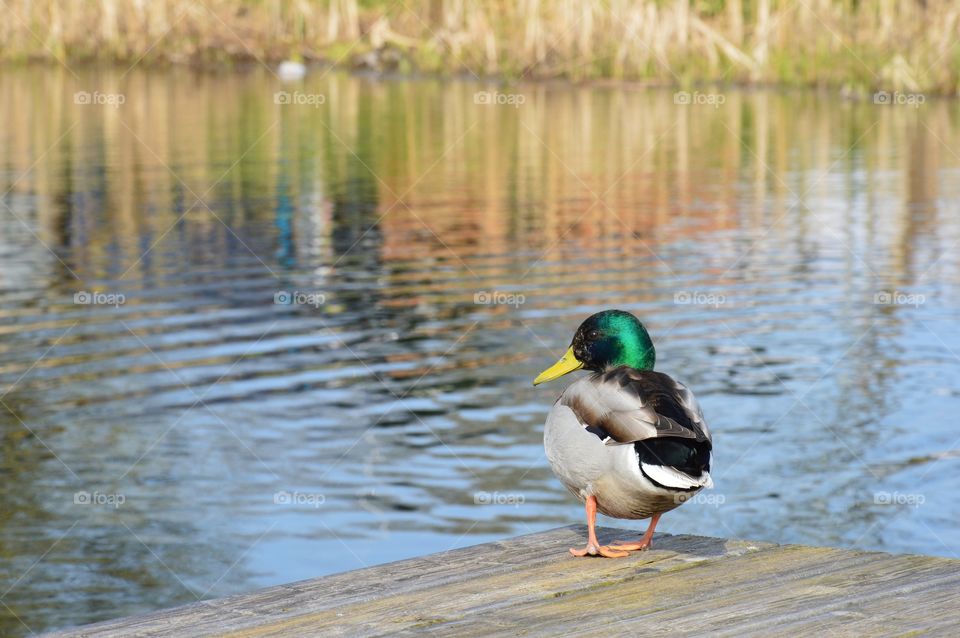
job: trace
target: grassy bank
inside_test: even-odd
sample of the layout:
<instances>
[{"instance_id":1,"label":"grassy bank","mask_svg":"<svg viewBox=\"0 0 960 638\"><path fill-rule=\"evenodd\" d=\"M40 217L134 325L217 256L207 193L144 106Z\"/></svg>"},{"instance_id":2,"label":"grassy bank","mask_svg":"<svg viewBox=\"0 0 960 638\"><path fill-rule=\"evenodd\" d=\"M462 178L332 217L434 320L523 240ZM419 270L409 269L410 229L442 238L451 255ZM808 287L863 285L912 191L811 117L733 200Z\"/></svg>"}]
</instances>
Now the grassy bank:
<instances>
[{"instance_id":1,"label":"grassy bank","mask_svg":"<svg viewBox=\"0 0 960 638\"><path fill-rule=\"evenodd\" d=\"M960 6L951 0L539 0L107 0L4 0L6 18L0 25L0 57L6 60L57 59L69 64L92 60L116 62L226 64L247 60L276 61L290 57L385 70L455 73L513 78L626 79L675 84L710 82L834 86L866 91L881 89L957 94L960 65Z\"/></svg>"}]
</instances>

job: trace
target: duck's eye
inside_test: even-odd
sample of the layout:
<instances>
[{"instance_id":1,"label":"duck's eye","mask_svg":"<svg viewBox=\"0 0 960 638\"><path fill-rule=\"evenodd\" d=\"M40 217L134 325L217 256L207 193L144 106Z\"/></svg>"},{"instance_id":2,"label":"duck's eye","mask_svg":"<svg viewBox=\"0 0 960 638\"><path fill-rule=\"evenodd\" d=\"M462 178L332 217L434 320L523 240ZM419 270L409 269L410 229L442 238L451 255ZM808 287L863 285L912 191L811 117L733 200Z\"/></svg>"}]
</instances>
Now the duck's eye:
<instances>
[{"instance_id":1,"label":"duck's eye","mask_svg":"<svg viewBox=\"0 0 960 638\"><path fill-rule=\"evenodd\" d=\"M594 341L598 340L601 336L600 331L596 330L592 330L587 333L586 337L588 341Z\"/></svg>"}]
</instances>

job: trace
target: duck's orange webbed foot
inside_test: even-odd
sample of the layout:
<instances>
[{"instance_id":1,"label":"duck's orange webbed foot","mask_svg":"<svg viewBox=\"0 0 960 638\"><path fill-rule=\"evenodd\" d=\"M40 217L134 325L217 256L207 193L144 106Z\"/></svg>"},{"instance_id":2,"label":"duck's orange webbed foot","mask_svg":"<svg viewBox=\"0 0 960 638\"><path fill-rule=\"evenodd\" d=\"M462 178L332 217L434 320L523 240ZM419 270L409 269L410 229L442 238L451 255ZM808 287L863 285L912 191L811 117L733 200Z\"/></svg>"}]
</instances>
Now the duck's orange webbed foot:
<instances>
[{"instance_id":1,"label":"duck's orange webbed foot","mask_svg":"<svg viewBox=\"0 0 960 638\"><path fill-rule=\"evenodd\" d=\"M590 543L583 549L578 549L572 548L568 551L575 557L592 556L600 556L610 558L621 558L629 556L629 551L621 551L610 546L597 545Z\"/></svg>"},{"instance_id":2,"label":"duck's orange webbed foot","mask_svg":"<svg viewBox=\"0 0 960 638\"><path fill-rule=\"evenodd\" d=\"M652 540L655 528L660 518L661 514L655 514L652 519L649 526L643 537L639 541L631 542L619 541L615 540L608 548L615 551L644 551L652 548Z\"/></svg>"},{"instance_id":3,"label":"duck's orange webbed foot","mask_svg":"<svg viewBox=\"0 0 960 638\"><path fill-rule=\"evenodd\" d=\"M615 540L611 545L607 546L610 549L616 551L623 551L627 552L636 551L644 551L650 549L652 546L652 540L641 539L641 541L631 542Z\"/></svg>"},{"instance_id":4,"label":"duck's orange webbed foot","mask_svg":"<svg viewBox=\"0 0 960 638\"><path fill-rule=\"evenodd\" d=\"M606 546L600 545L597 539L595 531L595 523L597 507L596 497L592 495L586 498L585 505L588 528L588 543L584 549L578 549L572 548L568 551L575 557L592 556L600 556L610 558L622 558L628 556L629 552Z\"/></svg>"}]
</instances>

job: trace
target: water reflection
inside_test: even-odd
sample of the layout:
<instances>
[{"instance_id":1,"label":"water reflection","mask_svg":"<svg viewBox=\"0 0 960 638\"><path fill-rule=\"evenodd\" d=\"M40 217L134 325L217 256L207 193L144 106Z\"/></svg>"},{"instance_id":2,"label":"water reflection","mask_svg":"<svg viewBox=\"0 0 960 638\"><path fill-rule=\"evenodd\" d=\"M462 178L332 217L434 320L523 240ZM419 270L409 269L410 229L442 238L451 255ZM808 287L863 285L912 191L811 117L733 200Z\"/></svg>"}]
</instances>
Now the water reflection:
<instances>
[{"instance_id":1,"label":"water reflection","mask_svg":"<svg viewBox=\"0 0 960 638\"><path fill-rule=\"evenodd\" d=\"M521 107L476 104L477 84L443 81L378 81L332 74L281 87L265 72L200 77L180 71L81 73L32 69L0 75L3 201L0 244L0 561L0 632L15 635L122 615L579 521L579 509L552 478L542 455L540 426L557 388L530 389L530 378L559 354L580 318L602 306L632 309L649 321L662 367L696 388L717 436L717 505L689 506L663 520L668 531L954 555L952 527L960 506L951 484L956 433L949 419L957 398L956 294L957 104L934 101L919 109L843 101L812 93L730 92L721 107L676 105L670 92L530 84ZM124 93L121 108L73 104L78 90ZM280 89L324 96L319 107L275 104ZM118 305L74 303L77 292L123 295ZM895 495L924 495L920 508ZM306 303L274 303L282 292ZM74 502L81 491L97 502Z\"/></svg>"}]
</instances>

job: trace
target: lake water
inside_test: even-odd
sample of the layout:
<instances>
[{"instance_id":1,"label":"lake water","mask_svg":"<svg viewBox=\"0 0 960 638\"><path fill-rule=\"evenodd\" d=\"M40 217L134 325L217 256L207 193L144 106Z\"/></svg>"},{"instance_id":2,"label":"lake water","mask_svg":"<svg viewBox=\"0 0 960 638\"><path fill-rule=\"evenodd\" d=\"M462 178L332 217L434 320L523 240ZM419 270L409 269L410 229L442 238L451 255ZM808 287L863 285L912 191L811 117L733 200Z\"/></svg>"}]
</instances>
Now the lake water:
<instances>
[{"instance_id":1,"label":"lake water","mask_svg":"<svg viewBox=\"0 0 960 638\"><path fill-rule=\"evenodd\" d=\"M532 377L562 354L581 319L608 306L631 310L647 322L658 348L658 366L695 390L715 435L715 490L663 518L661 531L954 556L960 551L958 299L960 227L960 105L952 101L878 105L807 92L723 92L676 99L672 91L540 84L507 88L460 81L376 79L317 71L300 84L283 84L263 69L218 75L30 68L0 74L0 476L0 635L14 635L96 621L583 521L582 510L550 473L541 445L544 415L566 381L531 388ZM602 521L642 530L646 523Z\"/></svg>"}]
</instances>

